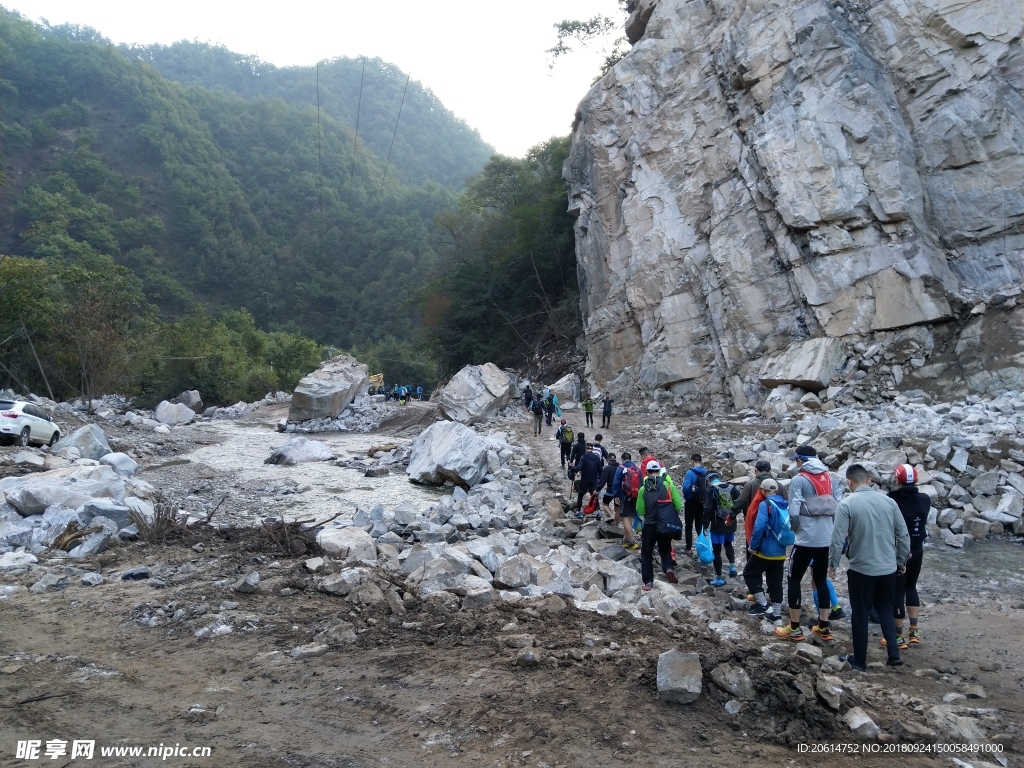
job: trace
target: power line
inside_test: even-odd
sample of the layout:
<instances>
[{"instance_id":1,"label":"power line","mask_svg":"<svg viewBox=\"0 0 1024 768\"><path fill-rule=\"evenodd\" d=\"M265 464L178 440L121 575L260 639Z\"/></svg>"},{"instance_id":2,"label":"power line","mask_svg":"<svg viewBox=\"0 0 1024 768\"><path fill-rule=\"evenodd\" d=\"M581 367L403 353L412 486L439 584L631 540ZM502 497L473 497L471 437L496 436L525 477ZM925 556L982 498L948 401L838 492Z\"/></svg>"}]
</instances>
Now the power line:
<instances>
[{"instance_id":1,"label":"power line","mask_svg":"<svg viewBox=\"0 0 1024 768\"><path fill-rule=\"evenodd\" d=\"M362 57L362 68L359 93L358 97L357 114L357 118L355 126L355 134L354 138L352 160L349 179L349 185L351 185L351 179L354 174L354 170L356 158L356 151L358 143L358 136L361 111L361 103L365 73L365 65L366 63L365 56Z\"/></svg>"},{"instance_id":2,"label":"power line","mask_svg":"<svg viewBox=\"0 0 1024 768\"><path fill-rule=\"evenodd\" d=\"M407 79L397 118L392 140L387 159L378 196L378 199L382 193L386 175L388 170L398 128L411 75L407 75Z\"/></svg>"}]
</instances>

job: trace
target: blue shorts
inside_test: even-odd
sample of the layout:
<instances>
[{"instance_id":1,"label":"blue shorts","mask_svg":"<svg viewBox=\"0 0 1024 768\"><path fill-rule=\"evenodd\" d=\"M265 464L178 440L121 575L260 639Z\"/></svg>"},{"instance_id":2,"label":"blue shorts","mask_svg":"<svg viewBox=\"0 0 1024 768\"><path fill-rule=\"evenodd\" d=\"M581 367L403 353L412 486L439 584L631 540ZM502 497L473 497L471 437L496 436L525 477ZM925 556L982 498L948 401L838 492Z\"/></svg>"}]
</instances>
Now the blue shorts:
<instances>
[{"instance_id":1,"label":"blue shorts","mask_svg":"<svg viewBox=\"0 0 1024 768\"><path fill-rule=\"evenodd\" d=\"M710 537L712 545L722 545L726 542L734 542L735 533L729 533L721 534L713 532L710 532Z\"/></svg>"}]
</instances>

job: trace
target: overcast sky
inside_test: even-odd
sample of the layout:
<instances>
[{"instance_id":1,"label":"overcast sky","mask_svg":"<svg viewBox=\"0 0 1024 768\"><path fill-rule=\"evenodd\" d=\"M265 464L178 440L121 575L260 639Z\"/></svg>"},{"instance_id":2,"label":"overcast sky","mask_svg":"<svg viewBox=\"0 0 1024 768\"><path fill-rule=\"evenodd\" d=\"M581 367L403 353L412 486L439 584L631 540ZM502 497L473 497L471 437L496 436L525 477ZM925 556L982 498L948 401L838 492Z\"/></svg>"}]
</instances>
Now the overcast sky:
<instances>
[{"instance_id":1,"label":"overcast sky","mask_svg":"<svg viewBox=\"0 0 1024 768\"><path fill-rule=\"evenodd\" d=\"M508 0L500 3L489 0L292 0L275 4L256 0L183 0L155 4L135 0L0 0L0 4L35 20L44 18L52 24L72 23L90 26L117 43L168 44L185 38L222 44L237 52L256 55L276 65L314 65L317 61L338 56L376 56L397 65L435 92L450 109L480 131L483 138L502 153L519 156L537 142L569 132L575 108L596 75L603 56L597 51L580 51L560 59L550 72L546 50L555 43L553 23L566 18L586 18L598 13L617 15L617 0Z\"/></svg>"}]
</instances>

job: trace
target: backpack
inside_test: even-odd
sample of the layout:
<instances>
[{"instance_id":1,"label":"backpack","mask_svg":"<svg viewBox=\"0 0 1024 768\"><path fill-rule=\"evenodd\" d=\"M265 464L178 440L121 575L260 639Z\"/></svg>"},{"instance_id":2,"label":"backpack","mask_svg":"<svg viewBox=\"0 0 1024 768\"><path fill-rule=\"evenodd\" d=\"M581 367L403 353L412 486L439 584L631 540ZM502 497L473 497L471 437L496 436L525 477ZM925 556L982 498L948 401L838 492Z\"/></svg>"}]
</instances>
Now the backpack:
<instances>
[{"instance_id":1,"label":"backpack","mask_svg":"<svg viewBox=\"0 0 1024 768\"><path fill-rule=\"evenodd\" d=\"M644 481L645 499L645 526L648 521L653 522L657 533L671 534L673 539L680 539L682 535L682 523L674 505L672 496L668 486L663 477L659 476L654 479L649 478ZM646 514L648 495L652 492L656 494L654 504L653 515Z\"/></svg>"},{"instance_id":2,"label":"backpack","mask_svg":"<svg viewBox=\"0 0 1024 768\"><path fill-rule=\"evenodd\" d=\"M733 496L734 486L718 478L709 487L709 491L716 515L719 519L729 523L734 519L734 498Z\"/></svg>"},{"instance_id":3,"label":"backpack","mask_svg":"<svg viewBox=\"0 0 1024 768\"><path fill-rule=\"evenodd\" d=\"M591 493L583 509L584 514L589 515L595 513L598 507L598 495L595 493Z\"/></svg>"},{"instance_id":4,"label":"backpack","mask_svg":"<svg viewBox=\"0 0 1024 768\"><path fill-rule=\"evenodd\" d=\"M625 498L631 500L636 500L643 480L642 474L639 467L635 466L625 468L621 484Z\"/></svg>"},{"instance_id":5,"label":"backpack","mask_svg":"<svg viewBox=\"0 0 1024 768\"><path fill-rule=\"evenodd\" d=\"M572 444L574 441L574 434L572 428L566 425L561 428L562 432L561 442L567 444Z\"/></svg>"},{"instance_id":6,"label":"backpack","mask_svg":"<svg viewBox=\"0 0 1024 768\"><path fill-rule=\"evenodd\" d=\"M695 489L693 492L693 498L700 500L702 504L706 505L708 477L718 477L717 473L709 472L702 473L696 473L696 478Z\"/></svg>"},{"instance_id":7,"label":"backpack","mask_svg":"<svg viewBox=\"0 0 1024 768\"><path fill-rule=\"evenodd\" d=\"M544 411L544 407L540 401L534 401L532 411L536 415L543 415Z\"/></svg>"},{"instance_id":8,"label":"backpack","mask_svg":"<svg viewBox=\"0 0 1024 768\"><path fill-rule=\"evenodd\" d=\"M823 472L816 475L805 472L798 473L810 482L817 495L803 499L800 510L800 516L815 517L834 517L837 511L838 503L833 496L832 478L828 472Z\"/></svg>"},{"instance_id":9,"label":"backpack","mask_svg":"<svg viewBox=\"0 0 1024 768\"><path fill-rule=\"evenodd\" d=\"M792 546L795 542L795 535L790 525L788 513L788 503L784 501L780 504L766 497L764 500L768 506L770 517L772 511L776 511L777 521L774 525L769 519L769 529L780 545L784 547ZM784 508L787 512L787 516L783 517L782 512Z\"/></svg>"}]
</instances>

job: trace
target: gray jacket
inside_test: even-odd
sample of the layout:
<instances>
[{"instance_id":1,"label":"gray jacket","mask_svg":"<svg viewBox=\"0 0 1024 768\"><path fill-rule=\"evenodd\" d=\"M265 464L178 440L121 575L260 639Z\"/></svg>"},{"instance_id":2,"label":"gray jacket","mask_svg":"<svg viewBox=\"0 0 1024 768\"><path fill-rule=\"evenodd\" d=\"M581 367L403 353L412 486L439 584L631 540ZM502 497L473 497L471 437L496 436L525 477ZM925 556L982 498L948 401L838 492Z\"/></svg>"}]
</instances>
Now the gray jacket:
<instances>
[{"instance_id":1,"label":"gray jacket","mask_svg":"<svg viewBox=\"0 0 1024 768\"><path fill-rule=\"evenodd\" d=\"M829 554L829 565L836 568L840 561L845 539L849 534L849 569L868 576L882 576L894 573L899 565L904 565L910 553L910 537L905 521L896 503L886 495L866 486L862 486L841 501L837 510Z\"/></svg>"},{"instance_id":2,"label":"gray jacket","mask_svg":"<svg viewBox=\"0 0 1024 768\"><path fill-rule=\"evenodd\" d=\"M805 547L822 548L829 547L833 532L833 518L801 516L801 510L803 499L818 495L815 488L808 479L798 474L789 484L788 496L790 520L795 532L795 545ZM816 475L828 472L827 468L818 458L811 458L803 464L801 471ZM832 495L838 502L842 497L841 482L836 474L829 473L832 483Z\"/></svg>"}]
</instances>

